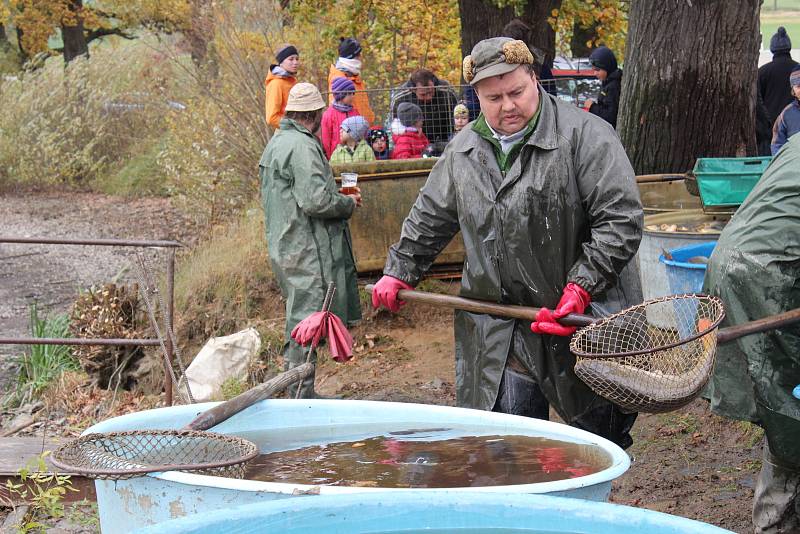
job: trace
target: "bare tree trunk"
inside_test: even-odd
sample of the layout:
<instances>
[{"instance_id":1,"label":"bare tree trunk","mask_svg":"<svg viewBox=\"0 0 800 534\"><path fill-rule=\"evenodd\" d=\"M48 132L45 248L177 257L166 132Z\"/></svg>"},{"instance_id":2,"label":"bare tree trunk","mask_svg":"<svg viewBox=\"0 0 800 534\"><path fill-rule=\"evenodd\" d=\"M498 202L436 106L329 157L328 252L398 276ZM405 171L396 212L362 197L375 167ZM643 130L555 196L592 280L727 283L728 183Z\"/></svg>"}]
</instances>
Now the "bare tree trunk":
<instances>
[{"instance_id":1,"label":"bare tree trunk","mask_svg":"<svg viewBox=\"0 0 800 534\"><path fill-rule=\"evenodd\" d=\"M23 42L24 36L24 31L17 25L15 29L16 33L18 46L21 58L25 62L29 57L29 53L25 50Z\"/></svg>"},{"instance_id":2,"label":"bare tree trunk","mask_svg":"<svg viewBox=\"0 0 800 534\"><path fill-rule=\"evenodd\" d=\"M0 21L0 44L7 43L8 39L4 25Z\"/></svg>"},{"instance_id":3,"label":"bare tree trunk","mask_svg":"<svg viewBox=\"0 0 800 534\"><path fill-rule=\"evenodd\" d=\"M63 52L65 63L68 63L77 57L83 55L87 56L89 55L86 37L84 33L84 29L82 12L82 0L71 0L68 7L75 17L75 25L67 26L62 23L61 30L64 47Z\"/></svg>"},{"instance_id":4,"label":"bare tree trunk","mask_svg":"<svg viewBox=\"0 0 800 534\"><path fill-rule=\"evenodd\" d=\"M461 41L462 55L468 55L476 43L484 39L501 35L503 27L516 16L512 7L498 8L488 0L459 0L459 9L461 25ZM548 23L547 19L553 9L560 8L561 0L528 0L523 14L519 18L532 27L533 40L531 44L546 52L548 62L552 63L555 50L555 33Z\"/></svg>"},{"instance_id":5,"label":"bare tree trunk","mask_svg":"<svg viewBox=\"0 0 800 534\"><path fill-rule=\"evenodd\" d=\"M573 26L573 32L570 46L572 57L577 58L588 57L592 51L591 47L586 44L597 37L597 22L592 23L590 27L583 27L577 19Z\"/></svg>"},{"instance_id":6,"label":"bare tree trunk","mask_svg":"<svg viewBox=\"0 0 800 534\"><path fill-rule=\"evenodd\" d=\"M759 11L762 0L638 0L631 4L629 31L627 40L618 131L637 174L681 172L691 169L697 157L725 157L755 154L755 118L757 65L759 46Z\"/></svg>"},{"instance_id":7,"label":"bare tree trunk","mask_svg":"<svg viewBox=\"0 0 800 534\"><path fill-rule=\"evenodd\" d=\"M528 0L523 17L523 20L532 27L532 44L546 53L545 63L548 67L552 67L552 63L555 56L555 31L550 25L548 20L553 10L560 10L562 2L562 0Z\"/></svg>"},{"instance_id":8,"label":"bare tree trunk","mask_svg":"<svg viewBox=\"0 0 800 534\"><path fill-rule=\"evenodd\" d=\"M209 0L192 0L191 7L190 27L186 32L186 37L190 47L190 52L192 59L196 65L201 66L205 63L208 53L208 43L213 37L213 17Z\"/></svg>"}]
</instances>

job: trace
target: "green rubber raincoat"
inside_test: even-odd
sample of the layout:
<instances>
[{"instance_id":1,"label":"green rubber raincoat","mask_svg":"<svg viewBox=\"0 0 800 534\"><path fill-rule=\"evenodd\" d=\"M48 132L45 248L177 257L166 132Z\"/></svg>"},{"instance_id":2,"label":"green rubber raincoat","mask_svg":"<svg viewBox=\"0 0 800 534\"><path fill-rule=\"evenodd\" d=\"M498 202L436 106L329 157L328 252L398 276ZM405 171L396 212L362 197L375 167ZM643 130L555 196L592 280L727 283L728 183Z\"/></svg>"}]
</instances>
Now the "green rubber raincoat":
<instances>
[{"instance_id":1,"label":"green rubber raincoat","mask_svg":"<svg viewBox=\"0 0 800 534\"><path fill-rule=\"evenodd\" d=\"M460 229L465 247L461 296L501 303L554 308L566 284L573 281L588 291L601 311L610 312L641 301L641 287L634 258L641 238L643 215L634 173L614 130L601 119L555 99L540 89L540 110L536 127L506 173L501 173L492 144L472 127L465 128L451 142L435 166L404 223L400 241L391 248L384 273L415 285L434 259ZM455 320L457 401L460 406L489 410L493 408L506 361L510 352L538 382L546 397L565 421L570 422L607 402L595 394L573 374L575 359L568 349L569 338L533 334L527 322L457 310Z\"/></svg>"},{"instance_id":2,"label":"green rubber raincoat","mask_svg":"<svg viewBox=\"0 0 800 534\"><path fill-rule=\"evenodd\" d=\"M328 283L332 280L336 285L336 292L330 309L347 324L359 320L361 316L354 261L348 223L356 205L352 198L340 194L321 144L308 129L290 119L282 119L278 130L267 146L260 160L261 195L265 216L269 255L274 274L287 301L286 338L297 323L312 313L321 309Z\"/></svg>"},{"instance_id":3,"label":"green rubber raincoat","mask_svg":"<svg viewBox=\"0 0 800 534\"><path fill-rule=\"evenodd\" d=\"M722 326L735 325L800 307L800 136L795 136L777 155L722 233L709 262L705 284L707 292L722 297L727 312ZM765 427L770 452L782 462L795 465L800 473L800 401L792 396L792 389L800 383L800 326L794 325L765 333L750 335L718 348L716 362L709 389L713 410L722 416L755 422Z\"/></svg>"}]
</instances>

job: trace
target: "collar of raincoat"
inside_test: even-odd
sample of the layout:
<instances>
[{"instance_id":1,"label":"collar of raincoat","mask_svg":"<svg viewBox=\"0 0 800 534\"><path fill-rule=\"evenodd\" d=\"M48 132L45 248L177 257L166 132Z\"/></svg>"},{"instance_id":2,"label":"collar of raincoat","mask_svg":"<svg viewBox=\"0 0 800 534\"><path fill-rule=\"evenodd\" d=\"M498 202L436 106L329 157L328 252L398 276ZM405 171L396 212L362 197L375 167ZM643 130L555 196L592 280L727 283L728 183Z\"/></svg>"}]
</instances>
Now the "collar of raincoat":
<instances>
[{"instance_id":1,"label":"collar of raincoat","mask_svg":"<svg viewBox=\"0 0 800 534\"><path fill-rule=\"evenodd\" d=\"M284 131L292 129L308 135L313 136L312 132L307 128L295 120L283 117L281 120L279 129Z\"/></svg>"}]
</instances>

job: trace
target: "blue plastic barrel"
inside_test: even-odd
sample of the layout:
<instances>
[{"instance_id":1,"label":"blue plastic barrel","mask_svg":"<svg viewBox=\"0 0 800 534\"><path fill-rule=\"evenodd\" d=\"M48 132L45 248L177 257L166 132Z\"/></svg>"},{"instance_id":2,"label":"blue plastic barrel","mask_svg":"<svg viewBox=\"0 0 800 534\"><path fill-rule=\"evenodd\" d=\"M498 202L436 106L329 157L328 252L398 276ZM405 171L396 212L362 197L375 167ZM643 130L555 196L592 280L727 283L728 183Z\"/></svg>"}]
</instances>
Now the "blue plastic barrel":
<instances>
[{"instance_id":1,"label":"blue plastic barrel","mask_svg":"<svg viewBox=\"0 0 800 534\"><path fill-rule=\"evenodd\" d=\"M470 534L564 534L568 533L615 534L622 532L645 532L649 534L722 534L730 531L696 521L650 510L570 498L513 493L473 493L453 491L438 491L433 493L406 492L318 496L244 505L169 521L141 530L141 534L212 534L263 532L289 534L309 533L330 534L442 534L447 533Z\"/></svg>"},{"instance_id":2,"label":"blue plastic barrel","mask_svg":"<svg viewBox=\"0 0 800 534\"><path fill-rule=\"evenodd\" d=\"M238 435L252 440L265 453L341 441L356 441L393 431L415 429L451 429L465 435L523 435L548 438L591 446L610 461L607 469L589 475L538 483L455 488L451 490L485 495L489 493L549 494L601 501L608 499L612 481L628 469L631 459L615 444L597 435L559 423L506 414L455 407L402 403L348 400L288 399L271 399L257 403L213 428L215 432ZM389 494L405 493L409 490L353 486L316 486L275 481L245 480L172 471L123 480L95 480L101 531L120 534L176 518L258 502L285 500L312 500L329 495L352 494L354 503L362 496L373 493ZM211 408L215 402L171 407L133 413L106 420L90 428L86 432L110 432L128 430L182 428L201 411ZM413 490L423 495L441 492L430 487ZM270 533L283 531L256 529ZM432 497L422 497L427 503Z\"/></svg>"},{"instance_id":3,"label":"blue plastic barrel","mask_svg":"<svg viewBox=\"0 0 800 534\"><path fill-rule=\"evenodd\" d=\"M710 258L717 242L706 242L673 249L669 251L672 259L666 259L663 253L658 260L665 265L670 292L674 294L699 293L702 289L707 265L703 263L688 262L689 259L701 257Z\"/></svg>"}]
</instances>

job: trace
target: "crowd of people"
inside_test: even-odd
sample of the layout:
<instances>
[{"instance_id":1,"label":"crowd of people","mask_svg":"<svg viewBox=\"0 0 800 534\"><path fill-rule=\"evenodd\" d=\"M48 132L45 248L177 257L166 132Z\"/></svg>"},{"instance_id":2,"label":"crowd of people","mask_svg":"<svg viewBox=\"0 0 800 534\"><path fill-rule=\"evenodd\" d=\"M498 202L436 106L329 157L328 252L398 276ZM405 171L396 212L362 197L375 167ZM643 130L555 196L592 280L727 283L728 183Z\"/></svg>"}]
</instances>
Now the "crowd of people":
<instances>
[{"instance_id":1,"label":"crowd of people","mask_svg":"<svg viewBox=\"0 0 800 534\"><path fill-rule=\"evenodd\" d=\"M328 107L323 116L320 135L327 158L336 163L439 156L450 141L467 123L476 119L480 111L477 98L471 86L466 86L460 101L451 85L427 69L418 69L412 72L407 82L393 93L390 106L391 120L388 127L380 123L370 105L366 86L361 75L362 46L356 38L341 38L336 62L330 66L328 78ZM789 138L800 130L800 65L790 57L791 41L784 27L779 27L769 42L773 59L758 70L757 139L759 155L775 155ZM589 60L601 85L597 98L586 99L583 109L602 118L614 128L617 123L623 74L613 50L601 45L591 53ZM277 129L285 108L289 91L297 81L300 59L297 47L286 44L277 51L276 59L265 80L265 119L270 128ZM531 28L519 19L514 19L504 29L501 35L525 42L534 58L534 71L539 82L554 78L541 51L532 45ZM344 120L360 116L364 121L349 121L347 127L343 127ZM355 123L368 125L366 129L351 127Z\"/></svg>"},{"instance_id":2,"label":"crowd of people","mask_svg":"<svg viewBox=\"0 0 800 534\"><path fill-rule=\"evenodd\" d=\"M334 163L395 159L408 159L441 155L445 147L464 126L478 117L480 109L474 89L467 84L460 99L451 85L427 69L421 68L412 72L405 83L392 92L388 119L384 125L372 110L361 72L362 45L356 38L340 38L337 61L330 66L328 77L328 107L324 112L319 135L327 157ZM265 81L266 99L266 122L273 130L277 129L285 108L289 91L297 81L297 75L300 64L299 52L294 45L286 45L279 49ZM620 91L621 70L612 51L602 46L591 56L598 77L604 84L598 99L587 102L586 109L615 125ZM531 44L533 30L521 20L515 18L503 30L503 36L523 41L534 58L534 71L539 82L554 79L542 52Z\"/></svg>"}]
</instances>

